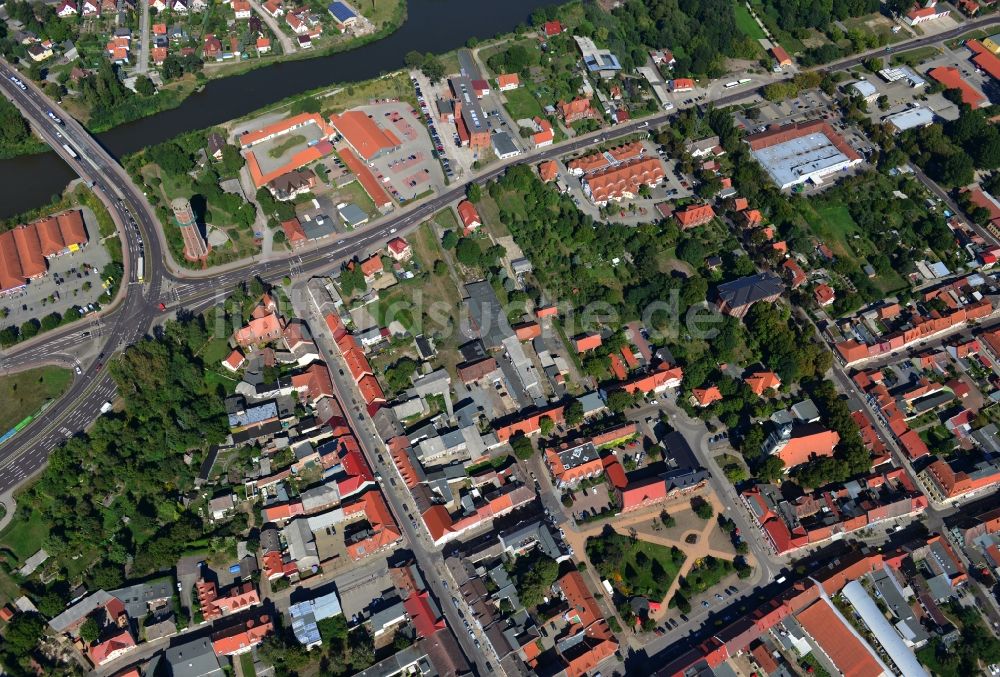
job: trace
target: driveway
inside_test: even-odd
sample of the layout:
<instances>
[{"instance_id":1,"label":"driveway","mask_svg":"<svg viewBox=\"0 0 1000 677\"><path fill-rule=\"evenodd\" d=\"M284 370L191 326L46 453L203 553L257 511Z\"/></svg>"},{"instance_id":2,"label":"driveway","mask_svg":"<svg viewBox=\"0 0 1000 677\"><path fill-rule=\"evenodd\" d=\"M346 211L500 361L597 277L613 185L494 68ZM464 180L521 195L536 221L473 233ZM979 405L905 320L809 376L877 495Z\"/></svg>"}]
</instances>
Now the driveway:
<instances>
[{"instance_id":1,"label":"driveway","mask_svg":"<svg viewBox=\"0 0 1000 677\"><path fill-rule=\"evenodd\" d=\"M297 51L297 46L291 37L286 34L281 28L277 20L265 11L257 0L249 0L252 7L280 42L284 54L291 54Z\"/></svg>"}]
</instances>

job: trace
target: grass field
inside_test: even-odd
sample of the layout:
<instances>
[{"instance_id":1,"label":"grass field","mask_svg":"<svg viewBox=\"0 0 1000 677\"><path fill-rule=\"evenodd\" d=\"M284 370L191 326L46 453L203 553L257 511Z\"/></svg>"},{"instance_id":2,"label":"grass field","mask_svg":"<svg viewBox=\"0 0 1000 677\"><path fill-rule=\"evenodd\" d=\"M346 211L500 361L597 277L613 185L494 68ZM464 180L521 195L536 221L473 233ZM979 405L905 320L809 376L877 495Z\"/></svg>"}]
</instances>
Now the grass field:
<instances>
[{"instance_id":1,"label":"grass field","mask_svg":"<svg viewBox=\"0 0 1000 677\"><path fill-rule=\"evenodd\" d=\"M749 37L755 40L767 38L765 34L744 4L738 2L734 8L734 12L737 26L739 30Z\"/></svg>"},{"instance_id":2,"label":"grass field","mask_svg":"<svg viewBox=\"0 0 1000 677\"><path fill-rule=\"evenodd\" d=\"M601 576L611 581L612 585L627 597L634 595L646 595L652 600L663 600L683 561L675 562L670 548L638 539L634 541L628 537L615 532L606 530L601 536L587 539L587 552ZM620 560L612 556L602 561L600 551L602 544L606 555L611 549L621 553ZM618 566L612 566L613 561L621 562Z\"/></svg>"},{"instance_id":3,"label":"grass field","mask_svg":"<svg viewBox=\"0 0 1000 677\"><path fill-rule=\"evenodd\" d=\"M49 528L37 512L33 512L28 520L15 519L0 536L0 548L10 549L21 563L40 549L48 535Z\"/></svg>"},{"instance_id":4,"label":"grass field","mask_svg":"<svg viewBox=\"0 0 1000 677\"><path fill-rule=\"evenodd\" d=\"M867 238L852 218L846 204L822 205L810 210L815 216L807 219L813 232L829 246L835 255L850 260L860 267L864 266L864 252L859 253L859 249L869 249L874 254L874 246ZM886 292L902 288L907 284L897 272L890 275L881 275L873 279L874 284Z\"/></svg>"},{"instance_id":5,"label":"grass field","mask_svg":"<svg viewBox=\"0 0 1000 677\"><path fill-rule=\"evenodd\" d=\"M0 377L0 401L3 405L0 409L0 433L5 432L27 416L36 412L46 400L58 397L66 390L72 379L71 370L55 367L43 367Z\"/></svg>"},{"instance_id":6,"label":"grass field","mask_svg":"<svg viewBox=\"0 0 1000 677\"><path fill-rule=\"evenodd\" d=\"M529 92L528 88L523 86L503 93L508 102L506 106L509 113L514 120L525 119L531 119L537 116L543 116L543 111L541 105L535 97Z\"/></svg>"},{"instance_id":7,"label":"grass field","mask_svg":"<svg viewBox=\"0 0 1000 677\"><path fill-rule=\"evenodd\" d=\"M940 50L933 46L927 46L899 53L892 57L891 61L892 65L903 64L914 66L933 58L940 54Z\"/></svg>"},{"instance_id":8,"label":"grass field","mask_svg":"<svg viewBox=\"0 0 1000 677\"><path fill-rule=\"evenodd\" d=\"M306 142L306 137L300 134L296 134L289 137L277 145L268 150L268 155L272 158L276 159L280 158L291 149Z\"/></svg>"},{"instance_id":9,"label":"grass field","mask_svg":"<svg viewBox=\"0 0 1000 677\"><path fill-rule=\"evenodd\" d=\"M256 677L256 673L254 667L254 662L252 654L247 653L240 656L240 664L242 671L243 677Z\"/></svg>"}]
</instances>

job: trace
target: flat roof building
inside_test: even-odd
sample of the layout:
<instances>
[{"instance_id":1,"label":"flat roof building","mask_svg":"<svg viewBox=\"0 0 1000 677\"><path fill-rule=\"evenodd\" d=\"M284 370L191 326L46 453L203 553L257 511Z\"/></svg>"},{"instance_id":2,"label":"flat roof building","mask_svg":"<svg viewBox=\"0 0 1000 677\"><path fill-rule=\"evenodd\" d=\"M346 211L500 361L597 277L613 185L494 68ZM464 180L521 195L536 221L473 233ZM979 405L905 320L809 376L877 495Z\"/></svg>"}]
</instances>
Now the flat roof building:
<instances>
[{"instance_id":1,"label":"flat roof building","mask_svg":"<svg viewBox=\"0 0 1000 677\"><path fill-rule=\"evenodd\" d=\"M825 121L815 121L806 123L794 123L747 137L752 153L780 188L785 189L808 182L821 185L826 177L861 163L862 157Z\"/></svg>"},{"instance_id":2,"label":"flat roof building","mask_svg":"<svg viewBox=\"0 0 1000 677\"><path fill-rule=\"evenodd\" d=\"M470 78L463 76L449 79L449 84L456 99L456 123L462 145L467 145L474 149L488 147L490 143L490 135L487 119L476 96Z\"/></svg>"},{"instance_id":3,"label":"flat roof building","mask_svg":"<svg viewBox=\"0 0 1000 677\"><path fill-rule=\"evenodd\" d=\"M919 127L925 127L933 123L934 117L933 111L920 105L888 116L884 118L884 122L889 124L896 133Z\"/></svg>"}]
</instances>

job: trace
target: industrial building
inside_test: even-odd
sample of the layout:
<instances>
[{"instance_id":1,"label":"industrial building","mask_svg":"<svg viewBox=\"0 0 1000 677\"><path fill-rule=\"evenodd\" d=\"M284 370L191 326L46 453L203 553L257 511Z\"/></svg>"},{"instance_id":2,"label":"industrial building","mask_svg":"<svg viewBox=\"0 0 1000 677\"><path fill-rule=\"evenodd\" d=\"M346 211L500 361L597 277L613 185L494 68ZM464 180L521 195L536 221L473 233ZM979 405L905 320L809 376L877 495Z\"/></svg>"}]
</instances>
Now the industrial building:
<instances>
[{"instance_id":1,"label":"industrial building","mask_svg":"<svg viewBox=\"0 0 1000 677\"><path fill-rule=\"evenodd\" d=\"M820 186L827 177L862 163L862 157L824 120L805 123L794 123L747 137L753 155L758 160L778 186L782 189L809 182Z\"/></svg>"}]
</instances>

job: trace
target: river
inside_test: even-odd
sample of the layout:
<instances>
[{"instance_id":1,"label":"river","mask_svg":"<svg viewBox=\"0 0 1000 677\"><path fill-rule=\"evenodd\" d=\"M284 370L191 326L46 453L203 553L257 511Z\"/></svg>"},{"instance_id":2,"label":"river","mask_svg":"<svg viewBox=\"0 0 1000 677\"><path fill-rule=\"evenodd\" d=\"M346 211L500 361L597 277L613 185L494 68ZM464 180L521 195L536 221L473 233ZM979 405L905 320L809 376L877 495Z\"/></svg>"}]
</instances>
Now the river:
<instances>
[{"instance_id":1,"label":"river","mask_svg":"<svg viewBox=\"0 0 1000 677\"><path fill-rule=\"evenodd\" d=\"M291 61L253 70L241 75L209 81L202 92L193 94L178 107L113 129L97 137L116 158L173 137L187 130L203 128L236 118L297 93L331 84L362 81L402 67L404 54L411 51L443 53L463 45L471 37L487 38L512 29L520 22L526 22L531 12L539 6L557 4L554 0L409 0L407 19L403 26L387 37L354 50L319 58ZM46 204L76 176L54 152L0 161L0 219Z\"/></svg>"}]
</instances>

